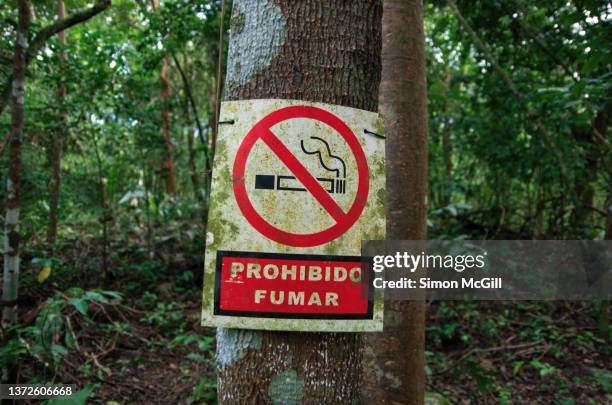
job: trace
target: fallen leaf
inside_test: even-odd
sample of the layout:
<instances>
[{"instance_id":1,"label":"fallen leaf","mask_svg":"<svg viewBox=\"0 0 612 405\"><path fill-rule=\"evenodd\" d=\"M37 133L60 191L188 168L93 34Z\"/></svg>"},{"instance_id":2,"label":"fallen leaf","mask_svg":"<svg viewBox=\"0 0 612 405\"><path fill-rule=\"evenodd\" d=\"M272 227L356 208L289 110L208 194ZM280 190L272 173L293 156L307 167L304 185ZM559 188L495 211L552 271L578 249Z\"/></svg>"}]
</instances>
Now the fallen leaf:
<instances>
[{"instance_id":1,"label":"fallen leaf","mask_svg":"<svg viewBox=\"0 0 612 405\"><path fill-rule=\"evenodd\" d=\"M39 283L43 283L51 274L51 267L47 265L48 266L44 266L38 275L37 280Z\"/></svg>"}]
</instances>

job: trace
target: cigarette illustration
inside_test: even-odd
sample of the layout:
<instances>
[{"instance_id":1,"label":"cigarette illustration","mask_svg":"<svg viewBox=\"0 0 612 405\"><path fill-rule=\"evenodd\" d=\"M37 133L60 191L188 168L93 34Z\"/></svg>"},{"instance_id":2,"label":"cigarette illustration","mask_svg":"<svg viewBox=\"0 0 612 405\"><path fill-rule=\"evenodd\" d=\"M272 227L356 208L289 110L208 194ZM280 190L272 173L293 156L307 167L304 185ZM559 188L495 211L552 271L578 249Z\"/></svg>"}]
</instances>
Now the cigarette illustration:
<instances>
[{"instance_id":1,"label":"cigarette illustration","mask_svg":"<svg viewBox=\"0 0 612 405\"><path fill-rule=\"evenodd\" d=\"M307 191L294 176L286 175L255 175L255 189L267 190L290 191ZM322 187L330 194L344 194L345 192L346 180L327 178L317 178Z\"/></svg>"},{"instance_id":2,"label":"cigarette illustration","mask_svg":"<svg viewBox=\"0 0 612 405\"><path fill-rule=\"evenodd\" d=\"M334 174L336 178L316 178L324 189L331 194L344 194L346 191L346 164L340 157L332 154L330 146L324 139L312 135L311 139L321 142L324 146L323 152L319 150L310 151L306 149L303 140L300 141L300 145L303 152L308 155L317 155L321 166L325 170ZM268 190L301 191L307 191L296 178L295 176L288 175L258 174L255 178L255 189ZM329 167L323 158L324 152L329 160L337 161L340 168Z\"/></svg>"}]
</instances>

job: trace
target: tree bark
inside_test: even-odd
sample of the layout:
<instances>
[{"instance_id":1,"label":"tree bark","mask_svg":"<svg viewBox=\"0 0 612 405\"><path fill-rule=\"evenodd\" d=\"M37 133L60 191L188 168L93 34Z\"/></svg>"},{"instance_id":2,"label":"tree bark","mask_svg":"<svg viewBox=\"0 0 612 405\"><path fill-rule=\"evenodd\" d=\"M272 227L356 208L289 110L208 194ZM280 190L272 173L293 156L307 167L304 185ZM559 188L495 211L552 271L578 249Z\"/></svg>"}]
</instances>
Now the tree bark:
<instances>
[{"instance_id":1,"label":"tree bark","mask_svg":"<svg viewBox=\"0 0 612 405\"><path fill-rule=\"evenodd\" d=\"M61 185L61 157L65 131L67 131L68 117L64 106L66 93L65 80L65 70L66 54L64 48L66 44L66 35L65 31L61 31L58 36L61 49L58 56L58 65L60 72L59 84L57 89L58 101L60 108L59 119L60 117L61 128L53 134L52 140L51 153L52 180L50 190L50 213L48 234L47 240L50 245L56 243L57 231L59 196ZM63 0L58 0L58 18L61 22L65 17L65 5Z\"/></svg>"},{"instance_id":2,"label":"tree bark","mask_svg":"<svg viewBox=\"0 0 612 405\"><path fill-rule=\"evenodd\" d=\"M336 104L373 111L377 111L380 76L381 0L336 1L332 0L235 0L233 9L225 93L225 100L255 99L259 98L298 99ZM359 401L361 376L361 335L354 333L304 333L229 329L219 328L217 334L219 402L223 404L296 403L351 404Z\"/></svg>"},{"instance_id":3,"label":"tree bark","mask_svg":"<svg viewBox=\"0 0 612 405\"><path fill-rule=\"evenodd\" d=\"M427 96L424 46L423 5L421 0L385 0L383 18L383 67L380 106L385 118L388 214L387 219L387 239L392 240L424 240L426 235L428 154L427 135ZM424 301L386 301L385 306L385 332L367 335L364 359L364 402L382 404L422 404L424 400L424 368L425 306Z\"/></svg>"},{"instance_id":4,"label":"tree bark","mask_svg":"<svg viewBox=\"0 0 612 405\"><path fill-rule=\"evenodd\" d=\"M24 122L24 114L26 55L28 48L28 34L30 23L30 0L18 0L19 20L16 35L12 74L11 104L12 108L10 137L9 144L9 175L7 181L7 193L5 223L4 248L3 301L16 301L18 297L18 288L20 264L20 243L19 222L21 204L20 199L20 190L22 169L21 150ZM3 308L2 324L3 328L13 325L17 322L17 304Z\"/></svg>"}]
</instances>

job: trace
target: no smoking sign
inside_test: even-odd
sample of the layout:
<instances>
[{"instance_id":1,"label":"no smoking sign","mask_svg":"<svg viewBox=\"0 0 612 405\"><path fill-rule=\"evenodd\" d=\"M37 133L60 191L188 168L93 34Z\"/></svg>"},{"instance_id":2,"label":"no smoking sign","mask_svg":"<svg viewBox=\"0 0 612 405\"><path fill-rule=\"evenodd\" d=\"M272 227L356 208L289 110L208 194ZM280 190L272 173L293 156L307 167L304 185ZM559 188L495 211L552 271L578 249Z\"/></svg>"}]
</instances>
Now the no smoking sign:
<instances>
[{"instance_id":1,"label":"no smoking sign","mask_svg":"<svg viewBox=\"0 0 612 405\"><path fill-rule=\"evenodd\" d=\"M340 106L289 100L251 100L223 103L215 161L207 237L203 316L203 324L213 326L287 330L352 331L380 330L382 326L382 303L375 304L367 289L368 270L360 256L361 240L384 239L385 216L384 165L384 141L379 116L374 113Z\"/></svg>"},{"instance_id":2,"label":"no smoking sign","mask_svg":"<svg viewBox=\"0 0 612 405\"><path fill-rule=\"evenodd\" d=\"M299 247L317 246L330 242L345 233L357 220L363 211L369 194L369 173L367 159L355 134L341 119L326 110L319 107L301 105L284 107L271 113L256 124L249 132L240 146L233 166L234 192L239 208L251 225L264 236L282 244ZM254 206L253 199L258 199L262 213ZM251 163L250 176L246 175L247 160ZM299 215L303 216L307 222L296 220ZM255 148L267 148L258 154ZM347 208L342 207L347 201L351 201ZM327 226L329 219L335 224ZM263 161L257 156L266 156ZM293 145L292 151L287 145ZM272 130L279 125L279 130Z\"/></svg>"}]
</instances>

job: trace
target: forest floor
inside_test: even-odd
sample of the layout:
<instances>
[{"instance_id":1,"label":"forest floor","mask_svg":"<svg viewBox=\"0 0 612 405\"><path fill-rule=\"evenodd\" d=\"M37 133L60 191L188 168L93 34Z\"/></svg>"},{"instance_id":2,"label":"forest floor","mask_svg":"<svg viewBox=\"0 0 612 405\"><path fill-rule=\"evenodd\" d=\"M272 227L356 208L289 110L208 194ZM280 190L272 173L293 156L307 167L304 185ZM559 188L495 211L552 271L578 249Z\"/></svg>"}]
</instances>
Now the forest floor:
<instances>
[{"instance_id":1,"label":"forest floor","mask_svg":"<svg viewBox=\"0 0 612 405\"><path fill-rule=\"evenodd\" d=\"M116 251L125 250L112 258L113 274L103 290L96 287L105 283L100 272L84 273L58 269L43 283L36 281L40 271L34 266L23 278L21 317L24 321L20 337L26 348L20 360L19 381L52 381L76 384L90 394L88 402L110 405L132 403L160 404L175 403L214 403L216 398L214 367L214 330L199 326L201 302L200 292L202 263L188 255L166 256L149 261L144 254L130 254L127 248L118 246ZM430 403L445 404L481 403L524 403L595 404L612 403L612 373L609 361L612 350L609 342L597 336L597 305L587 302L510 303L498 302L428 302L427 317L426 376ZM99 268L100 261L91 247L71 246L63 262L80 262L86 269Z\"/></svg>"},{"instance_id":2,"label":"forest floor","mask_svg":"<svg viewBox=\"0 0 612 405\"><path fill-rule=\"evenodd\" d=\"M447 400L442 403L536 403L573 404L612 404L612 369L610 361L612 350L609 338L605 340L597 336L597 305L591 302L443 302L430 305L427 312L427 341L426 345L428 390L441 395Z\"/></svg>"}]
</instances>

